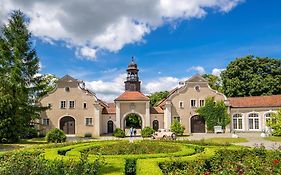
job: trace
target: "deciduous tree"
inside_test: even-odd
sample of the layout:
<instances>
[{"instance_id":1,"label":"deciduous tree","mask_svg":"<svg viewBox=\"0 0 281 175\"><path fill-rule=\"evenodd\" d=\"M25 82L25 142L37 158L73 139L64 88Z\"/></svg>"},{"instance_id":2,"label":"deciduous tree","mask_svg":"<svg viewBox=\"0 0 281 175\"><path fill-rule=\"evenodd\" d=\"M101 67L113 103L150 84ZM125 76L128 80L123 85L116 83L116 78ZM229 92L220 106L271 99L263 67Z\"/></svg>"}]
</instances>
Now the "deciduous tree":
<instances>
[{"instance_id":1,"label":"deciduous tree","mask_svg":"<svg viewBox=\"0 0 281 175\"><path fill-rule=\"evenodd\" d=\"M238 58L230 63L227 67L225 71L223 71L221 75L222 79L223 89L224 94L229 97L240 96L253 96L268 95L281 94L281 60L279 59L263 58L251 56L247 56L242 58Z\"/></svg>"}]
</instances>

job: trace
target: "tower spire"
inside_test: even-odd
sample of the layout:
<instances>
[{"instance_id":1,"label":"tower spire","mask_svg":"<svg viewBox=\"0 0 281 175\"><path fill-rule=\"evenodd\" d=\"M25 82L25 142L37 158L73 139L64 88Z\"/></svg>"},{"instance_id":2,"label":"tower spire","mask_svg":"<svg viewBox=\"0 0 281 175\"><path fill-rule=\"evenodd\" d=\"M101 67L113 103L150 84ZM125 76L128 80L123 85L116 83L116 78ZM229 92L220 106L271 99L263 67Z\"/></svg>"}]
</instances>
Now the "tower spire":
<instances>
[{"instance_id":1,"label":"tower spire","mask_svg":"<svg viewBox=\"0 0 281 175\"><path fill-rule=\"evenodd\" d=\"M139 71L137 67L137 63L136 65L135 60L133 56L131 59L131 63L129 63L127 70L127 80L125 82L125 91L139 91L140 93L140 83L138 75L138 71Z\"/></svg>"}]
</instances>

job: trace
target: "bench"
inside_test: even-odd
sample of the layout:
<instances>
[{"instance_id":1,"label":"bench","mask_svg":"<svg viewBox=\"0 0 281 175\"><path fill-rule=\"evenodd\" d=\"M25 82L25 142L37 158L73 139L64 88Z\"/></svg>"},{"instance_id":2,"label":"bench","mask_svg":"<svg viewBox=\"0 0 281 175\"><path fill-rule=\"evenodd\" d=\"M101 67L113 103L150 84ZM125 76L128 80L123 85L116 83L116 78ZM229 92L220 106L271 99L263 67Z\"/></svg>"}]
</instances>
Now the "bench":
<instances>
[{"instance_id":1,"label":"bench","mask_svg":"<svg viewBox=\"0 0 281 175\"><path fill-rule=\"evenodd\" d=\"M223 131L222 126L214 126L214 132L215 134L219 133L223 133Z\"/></svg>"}]
</instances>

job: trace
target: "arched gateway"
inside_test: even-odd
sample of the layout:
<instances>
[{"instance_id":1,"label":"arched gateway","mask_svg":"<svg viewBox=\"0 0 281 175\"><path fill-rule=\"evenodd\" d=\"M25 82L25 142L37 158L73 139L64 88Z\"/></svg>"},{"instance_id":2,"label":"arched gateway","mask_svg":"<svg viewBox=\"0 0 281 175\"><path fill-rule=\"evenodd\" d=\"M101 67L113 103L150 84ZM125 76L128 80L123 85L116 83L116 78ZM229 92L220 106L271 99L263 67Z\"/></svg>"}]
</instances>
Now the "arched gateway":
<instances>
[{"instance_id":1,"label":"arched gateway","mask_svg":"<svg viewBox=\"0 0 281 175\"><path fill-rule=\"evenodd\" d=\"M205 120L203 119L204 118L198 115L194 115L196 116L192 116L191 119L191 133L205 133Z\"/></svg>"},{"instance_id":2,"label":"arched gateway","mask_svg":"<svg viewBox=\"0 0 281 175\"><path fill-rule=\"evenodd\" d=\"M73 117L69 116L64 116L66 117L62 117L60 120L60 129L64 131L65 134L75 134L75 119Z\"/></svg>"},{"instance_id":3,"label":"arched gateway","mask_svg":"<svg viewBox=\"0 0 281 175\"><path fill-rule=\"evenodd\" d=\"M124 127L126 128L130 128L132 127L136 129L141 129L142 127L142 123L143 125L142 119L139 115L134 113L131 113L127 115L124 119Z\"/></svg>"}]
</instances>

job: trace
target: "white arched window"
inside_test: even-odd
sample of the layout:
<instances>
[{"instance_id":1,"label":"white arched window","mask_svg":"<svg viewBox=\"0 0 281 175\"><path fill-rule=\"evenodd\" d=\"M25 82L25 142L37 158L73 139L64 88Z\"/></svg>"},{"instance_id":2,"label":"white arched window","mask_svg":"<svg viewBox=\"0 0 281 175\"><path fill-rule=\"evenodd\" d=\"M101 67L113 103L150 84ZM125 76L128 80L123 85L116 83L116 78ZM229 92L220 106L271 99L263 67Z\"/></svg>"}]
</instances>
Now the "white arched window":
<instances>
[{"instance_id":1,"label":"white arched window","mask_svg":"<svg viewBox=\"0 0 281 175\"><path fill-rule=\"evenodd\" d=\"M233 129L236 130L242 130L243 128L243 121L242 114L234 114L233 117L232 121L233 125Z\"/></svg>"},{"instance_id":2,"label":"white arched window","mask_svg":"<svg viewBox=\"0 0 281 175\"><path fill-rule=\"evenodd\" d=\"M265 116L266 124L271 121L272 123L276 123L276 119L273 117L274 113L273 112L269 112L265 114Z\"/></svg>"},{"instance_id":3,"label":"white arched window","mask_svg":"<svg viewBox=\"0 0 281 175\"><path fill-rule=\"evenodd\" d=\"M257 113L251 113L248 115L249 129L250 130L259 130L260 127L259 116Z\"/></svg>"}]
</instances>

